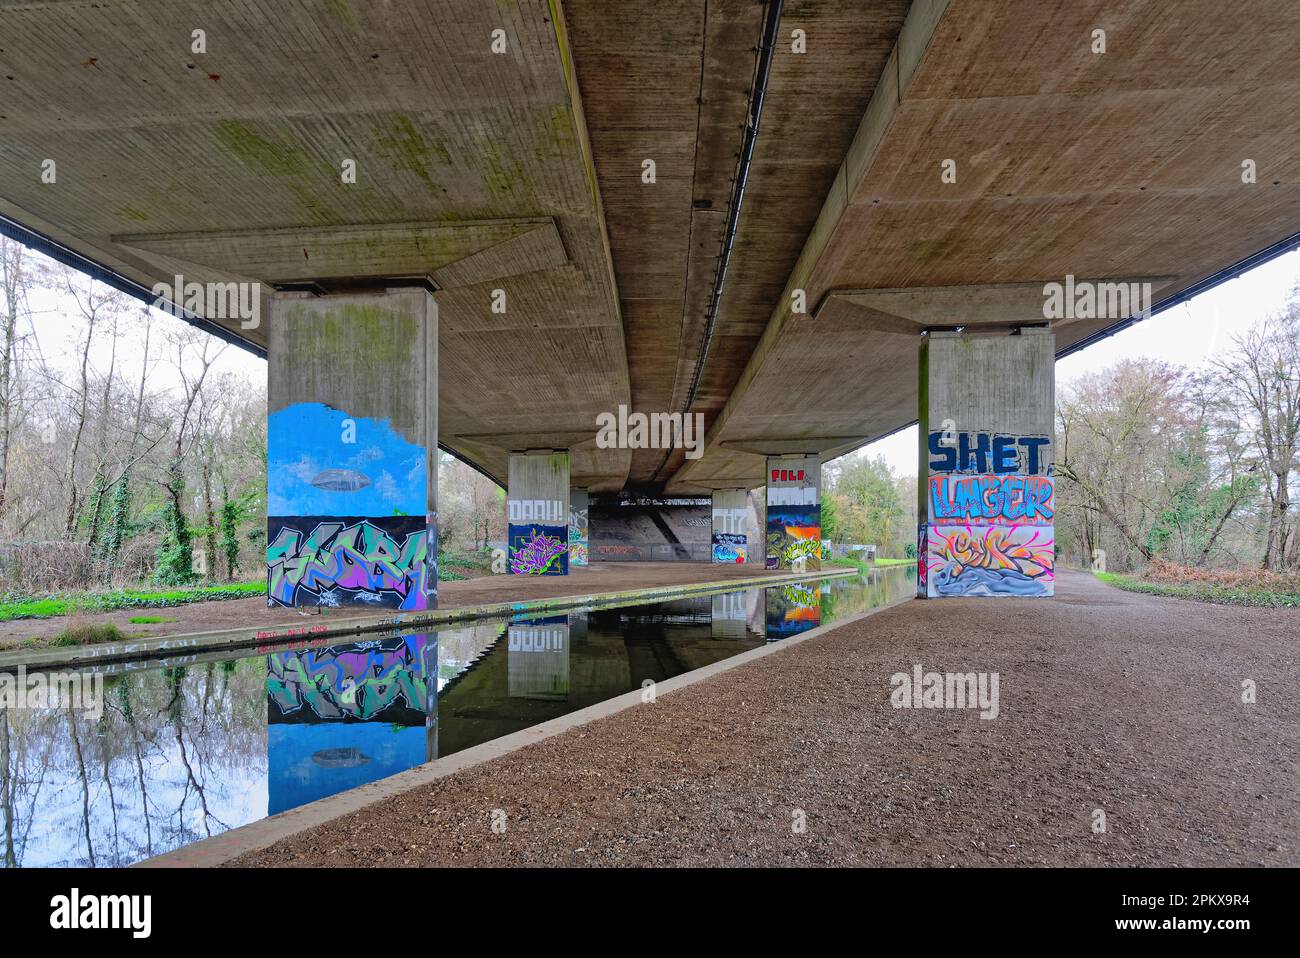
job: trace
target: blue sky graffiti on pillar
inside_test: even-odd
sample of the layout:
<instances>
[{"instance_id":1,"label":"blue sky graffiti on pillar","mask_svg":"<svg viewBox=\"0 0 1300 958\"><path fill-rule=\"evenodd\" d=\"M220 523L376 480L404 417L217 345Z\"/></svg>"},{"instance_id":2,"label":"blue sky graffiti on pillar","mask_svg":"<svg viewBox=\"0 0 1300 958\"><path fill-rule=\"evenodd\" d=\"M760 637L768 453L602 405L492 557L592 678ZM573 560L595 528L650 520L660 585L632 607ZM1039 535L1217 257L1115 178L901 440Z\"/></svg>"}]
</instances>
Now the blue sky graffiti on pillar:
<instances>
[{"instance_id":1,"label":"blue sky graffiti on pillar","mask_svg":"<svg viewBox=\"0 0 1300 958\"><path fill-rule=\"evenodd\" d=\"M423 517L426 512L426 450L396 432L389 421L355 416L321 403L299 403L268 415L268 514L275 516L390 516L400 514Z\"/></svg>"}]
</instances>

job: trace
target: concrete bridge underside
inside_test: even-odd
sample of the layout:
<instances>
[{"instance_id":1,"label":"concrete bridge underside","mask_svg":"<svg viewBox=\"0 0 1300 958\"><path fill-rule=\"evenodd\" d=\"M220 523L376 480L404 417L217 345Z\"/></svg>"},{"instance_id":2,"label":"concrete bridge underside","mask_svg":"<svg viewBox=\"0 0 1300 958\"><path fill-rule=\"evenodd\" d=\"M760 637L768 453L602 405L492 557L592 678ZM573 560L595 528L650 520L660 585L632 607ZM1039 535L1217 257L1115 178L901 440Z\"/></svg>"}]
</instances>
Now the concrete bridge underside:
<instances>
[{"instance_id":1,"label":"concrete bridge underside","mask_svg":"<svg viewBox=\"0 0 1300 958\"><path fill-rule=\"evenodd\" d=\"M1163 301L1296 234L1300 211L1300 70L1294 51L1300 6L1264 0L1007 0L790 0L782 8L726 284L709 319L770 4L749 0L406 0L258 0L202 4L186 0L0 0L0 215L147 289L174 276L321 290L427 278L438 291L438 441L504 483L512 449L571 449L571 483L594 492L654 488L680 493L763 482L764 455L782 452L835 456L917 419L916 339L925 327L1041 322L1042 283L1065 278L1148 281ZM624 404L649 412L702 412L709 432L705 457L595 447L595 416ZM1115 324L1115 317L1055 322L1057 351L1069 349ZM252 348L267 347L267 329L225 324ZM808 315L791 313L793 291L806 291ZM191 53L194 29L206 31L207 53ZM341 182L343 161L356 161L356 184ZM806 53L790 50L793 30L806 32ZM491 52L493 30L505 30L506 52ZM45 160L57 161L57 182L41 181ZM1256 163L1257 183L1242 183L1244 161ZM955 160L956 182L941 181L944 160ZM642 182L644 160L655 160L655 183ZM1094 30L1106 31L1106 53L1094 53ZM506 291L506 312L493 311L495 289Z\"/></svg>"}]
</instances>

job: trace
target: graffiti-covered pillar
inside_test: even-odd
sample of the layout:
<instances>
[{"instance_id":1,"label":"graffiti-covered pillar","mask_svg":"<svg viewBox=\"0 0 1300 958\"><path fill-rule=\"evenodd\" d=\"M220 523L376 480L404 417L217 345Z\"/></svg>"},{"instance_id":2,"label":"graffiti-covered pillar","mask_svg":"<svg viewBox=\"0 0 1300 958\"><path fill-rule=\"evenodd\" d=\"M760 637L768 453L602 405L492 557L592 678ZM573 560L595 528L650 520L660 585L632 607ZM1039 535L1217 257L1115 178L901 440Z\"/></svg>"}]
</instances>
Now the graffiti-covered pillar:
<instances>
[{"instance_id":1,"label":"graffiti-covered pillar","mask_svg":"<svg viewBox=\"0 0 1300 958\"><path fill-rule=\"evenodd\" d=\"M546 450L510 454L508 482L508 561L511 574L567 575L569 566L568 532L570 485L570 453Z\"/></svg>"},{"instance_id":2,"label":"graffiti-covered pillar","mask_svg":"<svg viewBox=\"0 0 1300 958\"><path fill-rule=\"evenodd\" d=\"M748 562L748 543L746 531L746 521L748 513L748 492L744 489L720 489L712 492L711 553L713 563L742 564Z\"/></svg>"},{"instance_id":3,"label":"graffiti-covered pillar","mask_svg":"<svg viewBox=\"0 0 1300 958\"><path fill-rule=\"evenodd\" d=\"M962 596L1052 596L1054 584L1054 494L1052 437L1054 410L1054 334L1047 328L1024 328L1013 334L975 336L950 331L933 331L921 337L919 390L920 450L918 494L918 594L923 597Z\"/></svg>"},{"instance_id":4,"label":"graffiti-covered pillar","mask_svg":"<svg viewBox=\"0 0 1300 958\"><path fill-rule=\"evenodd\" d=\"M437 607L436 537L437 367L438 313L434 298L422 287L331 295L279 292L272 297L269 318L268 383L268 604L272 606L346 606L416 610Z\"/></svg>"},{"instance_id":5,"label":"graffiti-covered pillar","mask_svg":"<svg viewBox=\"0 0 1300 958\"><path fill-rule=\"evenodd\" d=\"M572 489L570 493L568 531L569 563L571 567L586 567L589 563L589 494L586 490Z\"/></svg>"},{"instance_id":6,"label":"graffiti-covered pillar","mask_svg":"<svg viewBox=\"0 0 1300 958\"><path fill-rule=\"evenodd\" d=\"M767 458L766 508L766 569L815 571L821 568L820 498L820 459L815 456Z\"/></svg>"}]
</instances>

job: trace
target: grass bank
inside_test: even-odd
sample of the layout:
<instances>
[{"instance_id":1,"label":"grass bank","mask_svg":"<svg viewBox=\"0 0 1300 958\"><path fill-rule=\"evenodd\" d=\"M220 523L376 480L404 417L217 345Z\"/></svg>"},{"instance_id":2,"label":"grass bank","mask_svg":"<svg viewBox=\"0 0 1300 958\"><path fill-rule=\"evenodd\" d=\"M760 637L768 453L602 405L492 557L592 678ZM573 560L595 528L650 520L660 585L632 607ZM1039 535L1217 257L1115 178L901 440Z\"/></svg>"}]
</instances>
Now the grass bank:
<instances>
[{"instance_id":1,"label":"grass bank","mask_svg":"<svg viewBox=\"0 0 1300 958\"><path fill-rule=\"evenodd\" d=\"M848 557L838 557L827 560L827 564L831 565L858 569L863 572L876 568L909 565L914 565L917 561L913 559L878 558L873 564Z\"/></svg>"},{"instance_id":2,"label":"grass bank","mask_svg":"<svg viewBox=\"0 0 1300 958\"><path fill-rule=\"evenodd\" d=\"M438 581L459 581L492 575L492 555L490 551L480 551L465 553L451 551L439 552L438 563Z\"/></svg>"},{"instance_id":3,"label":"grass bank","mask_svg":"<svg viewBox=\"0 0 1300 958\"><path fill-rule=\"evenodd\" d=\"M1208 580L1177 582L1158 581L1130 575L1096 572L1097 579L1129 592L1186 599L1219 604L1274 608L1300 608L1300 583L1281 578L1276 582L1219 582Z\"/></svg>"},{"instance_id":4,"label":"grass bank","mask_svg":"<svg viewBox=\"0 0 1300 958\"><path fill-rule=\"evenodd\" d=\"M0 603L0 621L58 617L72 614L109 612L130 609L148 609L172 607L195 602L242 598L266 594L266 581L238 583L158 590L120 590L98 593L81 593L59 594L41 597L5 597Z\"/></svg>"}]
</instances>

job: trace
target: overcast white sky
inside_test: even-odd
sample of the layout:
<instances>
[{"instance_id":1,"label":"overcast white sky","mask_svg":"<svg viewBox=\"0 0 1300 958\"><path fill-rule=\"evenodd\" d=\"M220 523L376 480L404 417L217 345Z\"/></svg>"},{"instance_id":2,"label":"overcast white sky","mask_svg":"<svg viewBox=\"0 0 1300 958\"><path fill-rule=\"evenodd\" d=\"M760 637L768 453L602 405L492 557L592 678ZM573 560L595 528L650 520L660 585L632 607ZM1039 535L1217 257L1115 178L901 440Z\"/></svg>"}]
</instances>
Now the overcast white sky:
<instances>
[{"instance_id":1,"label":"overcast white sky","mask_svg":"<svg viewBox=\"0 0 1300 958\"><path fill-rule=\"evenodd\" d=\"M1105 368L1126 357L1150 357L1191 368L1201 367L1210 356L1230 345L1232 337L1271 314L1280 311L1291 289L1300 281L1300 251L1284 255L1189 301L1102 341L1057 363L1057 388L1084 373ZM80 329L61 306L60 298L46 293L32 304L41 347L52 362L60 360L71 371ZM915 426L867 446L852 455L882 455L898 474L917 474L917 440ZM237 347L227 346L214 369L236 370L254 381L265 381L266 362ZM138 357L125 355L125 347L119 347L119 369L128 380L139 375ZM152 366L151 382L177 382L174 368L161 360ZM155 309L155 337L182 322ZM92 362L107 367L108 345L105 340L92 354Z\"/></svg>"}]
</instances>

